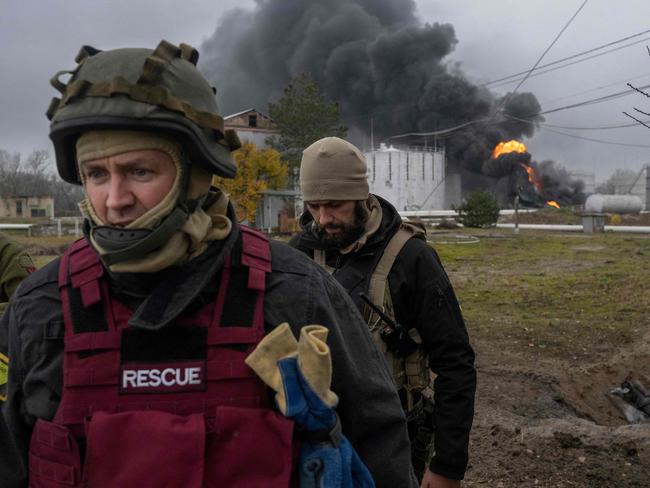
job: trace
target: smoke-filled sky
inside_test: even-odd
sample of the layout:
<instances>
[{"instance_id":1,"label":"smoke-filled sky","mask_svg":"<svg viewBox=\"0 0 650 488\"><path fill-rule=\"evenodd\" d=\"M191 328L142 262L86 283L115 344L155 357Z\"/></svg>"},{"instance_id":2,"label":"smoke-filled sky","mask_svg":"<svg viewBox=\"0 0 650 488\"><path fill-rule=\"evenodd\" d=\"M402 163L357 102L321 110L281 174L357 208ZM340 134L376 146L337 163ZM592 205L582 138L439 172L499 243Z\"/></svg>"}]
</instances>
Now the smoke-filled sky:
<instances>
[{"instance_id":1,"label":"smoke-filled sky","mask_svg":"<svg viewBox=\"0 0 650 488\"><path fill-rule=\"evenodd\" d=\"M265 112L265 100L278 95L288 76L308 70L345 109L348 125L369 126L369 114L374 113L375 128L394 134L409 130L426 131L441 129L484 113L487 106L517 84L492 87L488 96L480 84L530 69L581 4L583 0L532 0L528 2L504 0L318 0L193 0L182 4L174 0L50 0L44 1L0 0L0 149L25 152L50 147L44 112L54 92L47 81L56 71L74 67L73 57L83 43L102 49L129 46L154 47L162 37L175 43L184 42L203 47L199 66L218 83L220 105L226 113L254 106ZM620 112L637 108L650 112L650 99L634 94L595 104L545 114L547 127L539 127L530 138L521 134L535 161L551 159L569 169L595 172L598 180L603 180L616 168L638 169L650 161L650 146L650 135L650 129L638 126L609 130L576 130L557 127L595 128L632 123ZM650 85L650 32L613 45L611 49L638 42L632 46L526 80L518 92L532 92L544 112L625 91L628 80L638 86ZM542 65L650 30L650 3L646 0L590 0L542 60ZM551 132L627 145L597 143ZM531 98L521 97L525 109Z\"/></svg>"}]
</instances>

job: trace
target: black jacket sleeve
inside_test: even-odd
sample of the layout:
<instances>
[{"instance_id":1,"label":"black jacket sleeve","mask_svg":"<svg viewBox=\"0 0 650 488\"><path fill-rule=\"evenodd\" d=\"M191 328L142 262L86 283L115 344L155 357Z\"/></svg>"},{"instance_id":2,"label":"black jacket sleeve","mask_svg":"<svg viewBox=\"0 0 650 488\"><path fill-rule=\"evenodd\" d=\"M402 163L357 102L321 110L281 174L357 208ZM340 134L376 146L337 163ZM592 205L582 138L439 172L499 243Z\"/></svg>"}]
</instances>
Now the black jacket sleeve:
<instances>
[{"instance_id":1,"label":"black jacket sleeve","mask_svg":"<svg viewBox=\"0 0 650 488\"><path fill-rule=\"evenodd\" d=\"M424 347L428 354L431 371L436 375L434 382L434 403L435 456L429 466L433 472L452 479L463 479L468 461L468 451L469 435L473 420L476 383L476 373L474 367L474 355L460 308L450 281L435 251L424 240L412 238L407 243L398 256L389 274L389 282L397 321L408 327L416 327L422 337Z\"/></svg>"},{"instance_id":2,"label":"black jacket sleeve","mask_svg":"<svg viewBox=\"0 0 650 488\"><path fill-rule=\"evenodd\" d=\"M308 276L290 278L288 273L279 274L277 278L287 281L281 284L275 279L268 284L267 299L273 301L275 306L266 306L265 317L273 326L288 320L297 338L302 325L321 324L328 328L329 333L327 341L332 353L333 372L332 389L340 398L337 411L341 421L343 431L368 467L378 488L386 488L418 486L410 465L410 450L405 417L388 368L365 323L345 290L330 276L307 257L287 248L287 267L295 266Z\"/></svg>"}]
</instances>

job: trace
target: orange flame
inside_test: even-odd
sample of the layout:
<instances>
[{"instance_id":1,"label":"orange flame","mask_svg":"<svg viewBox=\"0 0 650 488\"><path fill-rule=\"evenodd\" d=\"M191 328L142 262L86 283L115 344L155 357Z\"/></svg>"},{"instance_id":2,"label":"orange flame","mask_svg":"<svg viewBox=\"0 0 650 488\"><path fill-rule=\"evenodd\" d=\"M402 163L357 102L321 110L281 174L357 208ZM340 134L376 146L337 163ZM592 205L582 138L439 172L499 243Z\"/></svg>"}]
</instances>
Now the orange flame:
<instances>
[{"instance_id":1,"label":"orange flame","mask_svg":"<svg viewBox=\"0 0 650 488\"><path fill-rule=\"evenodd\" d=\"M492 155L492 159L495 159L504 154L513 152L522 153L528 152L526 146L522 143L515 140L511 140L506 142L500 142L494 149Z\"/></svg>"},{"instance_id":2,"label":"orange flame","mask_svg":"<svg viewBox=\"0 0 650 488\"><path fill-rule=\"evenodd\" d=\"M522 163L519 163L526 171L528 175L528 181L533 184L538 191L540 193L543 189L541 181L538 178L533 168L532 167Z\"/></svg>"},{"instance_id":3,"label":"orange flame","mask_svg":"<svg viewBox=\"0 0 650 488\"><path fill-rule=\"evenodd\" d=\"M513 152L522 153L526 153L527 149L524 144L516 140L511 140L506 142L500 142L494 149L492 153L492 159L496 159L502 155ZM543 186L534 169L528 165L520 162L519 164L524 168L527 173L529 182L533 185L539 194L542 194L543 190ZM555 201L546 201L546 204L559 209L560 205Z\"/></svg>"}]
</instances>

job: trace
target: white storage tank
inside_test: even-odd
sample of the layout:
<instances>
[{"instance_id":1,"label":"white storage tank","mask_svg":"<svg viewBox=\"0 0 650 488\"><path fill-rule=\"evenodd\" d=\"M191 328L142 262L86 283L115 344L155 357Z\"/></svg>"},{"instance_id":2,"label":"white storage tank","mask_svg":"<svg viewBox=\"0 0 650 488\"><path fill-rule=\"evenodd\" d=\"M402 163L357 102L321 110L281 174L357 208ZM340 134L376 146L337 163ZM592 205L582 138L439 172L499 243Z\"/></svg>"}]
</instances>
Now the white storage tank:
<instances>
[{"instance_id":1,"label":"white storage tank","mask_svg":"<svg viewBox=\"0 0 650 488\"><path fill-rule=\"evenodd\" d=\"M635 195L623 195L593 194L586 199L585 206L585 212L590 213L616 213L620 214L627 213L639 213L643 208L643 204L640 198Z\"/></svg>"}]
</instances>

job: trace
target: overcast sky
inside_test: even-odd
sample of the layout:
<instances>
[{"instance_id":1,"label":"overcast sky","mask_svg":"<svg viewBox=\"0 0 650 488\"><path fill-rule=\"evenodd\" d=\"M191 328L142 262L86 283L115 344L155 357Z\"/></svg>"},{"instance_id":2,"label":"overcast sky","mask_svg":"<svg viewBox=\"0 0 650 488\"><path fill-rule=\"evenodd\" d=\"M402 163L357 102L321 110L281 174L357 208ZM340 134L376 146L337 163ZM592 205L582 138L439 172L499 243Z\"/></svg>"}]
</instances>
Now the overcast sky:
<instances>
[{"instance_id":1,"label":"overcast sky","mask_svg":"<svg viewBox=\"0 0 650 488\"><path fill-rule=\"evenodd\" d=\"M255 8L255 1L248 0L111 0L0 0L0 148L27 153L34 149L49 149L48 126L44 113L55 91L47 81L56 71L75 67L74 58L81 44L89 44L101 49L130 46L153 47L163 38L175 43L184 42L197 46L212 34L223 11L234 7ZM454 26L459 44L448 60L457 62L472 81L481 84L531 68L584 0L416 0L421 21L450 23ZM649 33L626 42L643 41L633 46L527 80L518 91L533 91L545 111L624 91L628 80L637 86L650 85ZM643 164L650 163L650 129L635 126L613 130L577 130L550 128L580 137L631 145L623 146L586 141L540 129L532 139L524 141L535 160L554 159L569 169L595 172L598 180L606 178L614 168L640 169ZM590 0L542 60L543 64L603 45L650 29L650 0ZM622 112L636 107L650 113L650 100L638 93L598 104L556 112L546 116L546 124L564 127L599 127L632 123ZM513 84L494 89L504 92L517 86Z\"/></svg>"}]
</instances>

